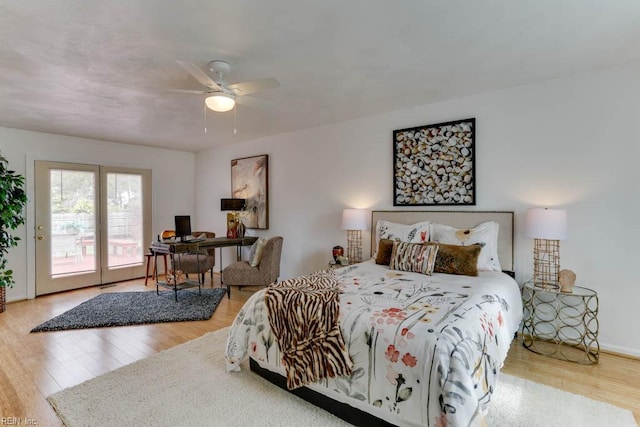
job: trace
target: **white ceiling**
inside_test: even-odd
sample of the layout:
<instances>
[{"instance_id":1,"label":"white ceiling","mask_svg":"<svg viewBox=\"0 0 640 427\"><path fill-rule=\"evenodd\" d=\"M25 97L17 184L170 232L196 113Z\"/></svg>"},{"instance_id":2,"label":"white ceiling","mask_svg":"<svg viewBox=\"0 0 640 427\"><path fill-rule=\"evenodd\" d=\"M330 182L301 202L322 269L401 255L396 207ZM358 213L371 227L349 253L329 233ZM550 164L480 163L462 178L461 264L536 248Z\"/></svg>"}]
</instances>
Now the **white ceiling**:
<instances>
[{"instance_id":1,"label":"white ceiling","mask_svg":"<svg viewBox=\"0 0 640 427\"><path fill-rule=\"evenodd\" d=\"M444 100L462 96L516 86L589 70L640 60L640 2L636 0L455 0L443 1L333 0L311 1L287 0L73 0L45 1L1 0L0 5L0 126L192 151ZM208 133L204 134L203 96L170 92L166 89L201 89L200 84L176 64L176 60L190 61L204 69L213 58L227 60L233 67L226 80L231 83L275 76L282 86L255 95L274 104L268 108L239 107L234 121L234 113L207 113Z\"/></svg>"}]
</instances>

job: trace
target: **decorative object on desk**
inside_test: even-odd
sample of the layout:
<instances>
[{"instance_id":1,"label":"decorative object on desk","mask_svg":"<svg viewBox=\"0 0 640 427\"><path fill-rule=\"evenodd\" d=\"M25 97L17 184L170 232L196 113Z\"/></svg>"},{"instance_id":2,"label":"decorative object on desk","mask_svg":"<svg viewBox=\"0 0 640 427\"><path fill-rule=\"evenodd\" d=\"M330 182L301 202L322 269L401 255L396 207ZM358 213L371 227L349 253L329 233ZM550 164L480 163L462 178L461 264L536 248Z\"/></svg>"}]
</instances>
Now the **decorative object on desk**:
<instances>
[{"instance_id":1,"label":"decorative object on desk","mask_svg":"<svg viewBox=\"0 0 640 427\"><path fill-rule=\"evenodd\" d=\"M358 263L362 261L362 235L361 231L369 229L369 211L362 209L344 209L342 215L342 229L347 231L347 256L352 263Z\"/></svg>"},{"instance_id":2,"label":"decorative object on desk","mask_svg":"<svg viewBox=\"0 0 640 427\"><path fill-rule=\"evenodd\" d=\"M332 255L335 262L338 262L338 258L344 255L344 248L341 246L334 246L332 249Z\"/></svg>"},{"instance_id":3,"label":"decorative object on desk","mask_svg":"<svg viewBox=\"0 0 640 427\"><path fill-rule=\"evenodd\" d=\"M237 218L235 213L227 213L227 230L226 237L229 238L234 239L232 238L237 238Z\"/></svg>"},{"instance_id":4,"label":"decorative object on desk","mask_svg":"<svg viewBox=\"0 0 640 427\"><path fill-rule=\"evenodd\" d=\"M394 163L394 191L393 200L394 206L416 205L420 206L433 205L476 205L475 164L475 117L463 120L453 121L393 131Z\"/></svg>"},{"instance_id":5,"label":"decorative object on desk","mask_svg":"<svg viewBox=\"0 0 640 427\"><path fill-rule=\"evenodd\" d=\"M113 292L100 294L34 328L30 332L40 332L105 327L185 321L209 320L226 292L223 288L211 288L202 290L200 295L197 291L185 290L180 291L180 299L176 302L173 297L173 293L164 292L157 296L155 292Z\"/></svg>"},{"instance_id":6,"label":"decorative object on desk","mask_svg":"<svg viewBox=\"0 0 640 427\"><path fill-rule=\"evenodd\" d=\"M246 199L246 207L244 215L244 226L249 229L268 229L268 155L261 155L257 156L235 159L231 160L231 183L232 197Z\"/></svg>"},{"instance_id":7,"label":"decorative object on desk","mask_svg":"<svg viewBox=\"0 0 640 427\"><path fill-rule=\"evenodd\" d=\"M166 240L168 240L174 238L176 234L174 230L164 230L161 234L160 236L163 241Z\"/></svg>"},{"instance_id":8,"label":"decorative object on desk","mask_svg":"<svg viewBox=\"0 0 640 427\"><path fill-rule=\"evenodd\" d=\"M559 209L537 208L533 208L528 210L526 218L526 235L534 239L534 270L533 283L537 286L544 288L548 288L559 289L559 276L560 264L559 241L567 238L567 218L566 211Z\"/></svg>"},{"instance_id":9,"label":"decorative object on desk","mask_svg":"<svg viewBox=\"0 0 640 427\"><path fill-rule=\"evenodd\" d=\"M242 222L241 216L246 207L246 199L232 198L221 199L221 211L228 211L227 216L227 238L233 238L244 237L245 228Z\"/></svg>"},{"instance_id":10,"label":"decorative object on desk","mask_svg":"<svg viewBox=\"0 0 640 427\"><path fill-rule=\"evenodd\" d=\"M240 213L240 216L239 216L236 228L237 228L237 237L240 238L244 238L246 230L246 228L244 225L242 215L244 214Z\"/></svg>"},{"instance_id":11,"label":"decorative object on desk","mask_svg":"<svg viewBox=\"0 0 640 427\"><path fill-rule=\"evenodd\" d=\"M560 291L564 293L572 293L573 289L576 279L576 274L572 270L564 269L559 272Z\"/></svg>"}]
</instances>

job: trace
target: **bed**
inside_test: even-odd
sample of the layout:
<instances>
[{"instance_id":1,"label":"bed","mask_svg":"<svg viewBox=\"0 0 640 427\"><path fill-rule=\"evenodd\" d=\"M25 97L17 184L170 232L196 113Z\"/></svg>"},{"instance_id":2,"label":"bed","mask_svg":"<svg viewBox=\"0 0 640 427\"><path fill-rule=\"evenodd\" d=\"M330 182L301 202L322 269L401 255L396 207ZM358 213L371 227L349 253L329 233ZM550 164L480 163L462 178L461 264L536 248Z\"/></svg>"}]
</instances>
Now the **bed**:
<instances>
[{"instance_id":1,"label":"bed","mask_svg":"<svg viewBox=\"0 0 640 427\"><path fill-rule=\"evenodd\" d=\"M403 230L402 224L415 226L409 238L417 240L436 237L437 230L446 230L437 236L443 248L449 231L463 240L462 244L472 245L474 238L460 233L464 229L480 230L479 224L491 224L496 230L494 254L490 261L504 271L479 271L477 276L434 272L430 275L394 269L371 260L332 271L340 285L339 310L339 326L353 364L352 375L325 379L290 391L356 425L445 426L484 425L484 419L498 374L522 318L521 291L509 272L513 271L513 212L474 212L373 211L372 254L381 249L379 236L404 239L392 229ZM250 297L238 314L230 330L226 353L227 371L237 370L244 359L249 356L251 369L284 388L286 371L268 320L263 289ZM488 246L483 242L481 255L488 253ZM429 230L421 233L419 227Z\"/></svg>"}]
</instances>

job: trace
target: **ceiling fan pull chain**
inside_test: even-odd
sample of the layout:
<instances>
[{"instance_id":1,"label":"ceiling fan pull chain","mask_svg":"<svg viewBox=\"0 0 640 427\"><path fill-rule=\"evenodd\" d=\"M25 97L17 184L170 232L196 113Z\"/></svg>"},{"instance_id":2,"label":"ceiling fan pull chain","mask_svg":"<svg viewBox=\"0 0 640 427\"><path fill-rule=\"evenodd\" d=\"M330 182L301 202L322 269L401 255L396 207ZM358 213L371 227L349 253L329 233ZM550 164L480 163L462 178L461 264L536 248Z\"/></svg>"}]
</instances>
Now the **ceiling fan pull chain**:
<instances>
[{"instance_id":1,"label":"ceiling fan pull chain","mask_svg":"<svg viewBox=\"0 0 640 427\"><path fill-rule=\"evenodd\" d=\"M203 106L204 122L204 132L206 135L207 131L207 111L206 102L203 102Z\"/></svg>"},{"instance_id":2,"label":"ceiling fan pull chain","mask_svg":"<svg viewBox=\"0 0 640 427\"><path fill-rule=\"evenodd\" d=\"M237 133L236 124L236 116L237 108L238 108L236 103L234 110L234 115L233 119L234 123L234 135L238 134Z\"/></svg>"}]
</instances>

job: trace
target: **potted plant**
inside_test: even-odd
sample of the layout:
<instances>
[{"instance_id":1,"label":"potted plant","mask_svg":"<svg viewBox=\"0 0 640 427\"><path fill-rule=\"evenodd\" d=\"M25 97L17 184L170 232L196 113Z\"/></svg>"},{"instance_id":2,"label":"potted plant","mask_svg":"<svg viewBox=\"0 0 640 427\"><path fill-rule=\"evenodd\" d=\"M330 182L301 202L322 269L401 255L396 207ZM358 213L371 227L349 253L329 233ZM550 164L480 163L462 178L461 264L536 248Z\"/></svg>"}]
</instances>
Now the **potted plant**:
<instances>
[{"instance_id":1,"label":"potted plant","mask_svg":"<svg viewBox=\"0 0 640 427\"><path fill-rule=\"evenodd\" d=\"M6 256L11 248L16 246L20 238L12 235L10 231L14 230L25 222L24 208L27 202L27 198L24 188L24 177L12 170L8 169L8 161L0 154L0 312L4 312L6 308L6 287L12 287L14 283L12 270L6 268L7 261Z\"/></svg>"}]
</instances>

